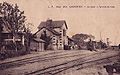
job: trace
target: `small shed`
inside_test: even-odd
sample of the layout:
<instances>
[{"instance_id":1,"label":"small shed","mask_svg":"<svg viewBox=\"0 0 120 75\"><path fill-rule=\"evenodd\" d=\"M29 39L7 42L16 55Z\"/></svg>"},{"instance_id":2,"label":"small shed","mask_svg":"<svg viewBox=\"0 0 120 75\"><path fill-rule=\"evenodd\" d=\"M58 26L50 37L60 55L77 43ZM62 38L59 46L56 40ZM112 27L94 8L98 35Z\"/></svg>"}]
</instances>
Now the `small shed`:
<instances>
[{"instance_id":1,"label":"small shed","mask_svg":"<svg viewBox=\"0 0 120 75\"><path fill-rule=\"evenodd\" d=\"M41 39L33 38L30 43L30 49L33 51L44 51L44 47L45 41Z\"/></svg>"}]
</instances>

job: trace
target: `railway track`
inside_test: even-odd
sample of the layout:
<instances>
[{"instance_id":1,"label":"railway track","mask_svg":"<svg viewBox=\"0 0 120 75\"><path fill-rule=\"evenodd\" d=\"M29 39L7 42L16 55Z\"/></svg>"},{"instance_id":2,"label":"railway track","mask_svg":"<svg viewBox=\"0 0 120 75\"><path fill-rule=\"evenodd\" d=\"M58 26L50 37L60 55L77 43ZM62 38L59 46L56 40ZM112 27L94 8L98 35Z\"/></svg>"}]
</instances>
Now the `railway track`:
<instances>
[{"instance_id":1,"label":"railway track","mask_svg":"<svg viewBox=\"0 0 120 75\"><path fill-rule=\"evenodd\" d=\"M48 56L48 55L61 53L62 52L53 52L45 54L32 57L21 59L13 61L11 61L3 63L0 64L0 70L1 70L13 67L22 65L26 63L26 65L28 61L30 61L38 59L38 58ZM24 63L23 64L23 62L24 62Z\"/></svg>"},{"instance_id":2,"label":"railway track","mask_svg":"<svg viewBox=\"0 0 120 75\"><path fill-rule=\"evenodd\" d=\"M0 64L0 70L4 70L4 69L16 67L27 64L36 62L40 62L38 63L45 61L43 62L55 59L65 58L72 57L76 57L80 55L86 55L84 54L75 54L79 52L68 53L58 52L52 52L54 53L50 53L38 56L27 58L19 60L9 62L3 63ZM72 54L74 55L71 55Z\"/></svg>"},{"instance_id":3,"label":"railway track","mask_svg":"<svg viewBox=\"0 0 120 75\"><path fill-rule=\"evenodd\" d=\"M78 70L86 66L87 65L83 66L85 64L89 64L87 66L91 64L89 63L97 62L98 63L104 60L106 60L110 62L110 59L115 57L119 57L118 56L117 54L112 56L104 57L106 52L100 52L100 53L96 53L91 55L90 57L90 55L83 57L81 57L77 59L69 61L56 65L48 67L43 69L37 70L36 71L25 74L26 75L55 75L63 71L73 68L77 67L77 71ZM101 54L103 55L102 58L97 59L99 58L96 58L96 54L97 55L100 55L101 57ZM90 60L93 58L94 58L96 59Z\"/></svg>"}]
</instances>

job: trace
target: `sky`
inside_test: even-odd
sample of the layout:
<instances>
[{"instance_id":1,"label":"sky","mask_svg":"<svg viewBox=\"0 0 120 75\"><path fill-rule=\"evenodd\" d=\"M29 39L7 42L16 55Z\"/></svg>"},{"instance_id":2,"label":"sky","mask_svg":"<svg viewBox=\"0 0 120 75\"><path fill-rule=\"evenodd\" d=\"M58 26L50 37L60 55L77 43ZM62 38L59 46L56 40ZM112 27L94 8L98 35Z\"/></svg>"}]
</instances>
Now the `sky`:
<instances>
[{"instance_id":1,"label":"sky","mask_svg":"<svg viewBox=\"0 0 120 75\"><path fill-rule=\"evenodd\" d=\"M120 43L120 0L0 0L0 2L6 1L7 2L13 4L17 3L20 9L24 11L25 11L26 19L27 17L27 22L31 23L35 26L29 26L30 28L33 32L34 34L37 30L37 28L41 21L46 21L47 19L58 20L65 20L68 26L68 30L67 33L70 37L75 34L80 33L91 34L95 36L96 38L96 40L100 40L102 38L103 41L106 41L106 38L109 38L109 42L110 40L112 45L113 44L116 45Z\"/></svg>"}]
</instances>

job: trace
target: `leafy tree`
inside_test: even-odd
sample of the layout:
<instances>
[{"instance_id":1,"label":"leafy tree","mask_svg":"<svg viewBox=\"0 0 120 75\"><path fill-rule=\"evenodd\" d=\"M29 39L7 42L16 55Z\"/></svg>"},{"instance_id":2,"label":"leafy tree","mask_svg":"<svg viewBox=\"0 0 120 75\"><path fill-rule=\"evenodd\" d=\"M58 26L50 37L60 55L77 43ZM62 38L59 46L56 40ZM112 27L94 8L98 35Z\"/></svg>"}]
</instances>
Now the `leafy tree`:
<instances>
[{"instance_id":1,"label":"leafy tree","mask_svg":"<svg viewBox=\"0 0 120 75\"><path fill-rule=\"evenodd\" d=\"M14 6L6 2L2 2L4 3L0 3L0 14L4 15L3 16L3 20L2 18L4 24L7 25L7 26L11 32L16 33L14 32L23 31L25 27L24 21L25 23L26 17L24 15L24 11L20 11L20 10L17 4L14 5Z\"/></svg>"},{"instance_id":2,"label":"leafy tree","mask_svg":"<svg viewBox=\"0 0 120 75\"><path fill-rule=\"evenodd\" d=\"M92 35L84 34L80 33L82 34L76 34L72 36L72 38L75 42L75 44L76 44L80 47L86 45L85 41L84 40L88 39L92 39L96 38Z\"/></svg>"},{"instance_id":3,"label":"leafy tree","mask_svg":"<svg viewBox=\"0 0 120 75\"><path fill-rule=\"evenodd\" d=\"M2 19L0 17L0 51L2 46L2 40L3 42L2 36L3 26L1 25L2 23Z\"/></svg>"},{"instance_id":4,"label":"leafy tree","mask_svg":"<svg viewBox=\"0 0 120 75\"><path fill-rule=\"evenodd\" d=\"M95 39L95 36L94 36L90 34L89 36L88 34L89 38L90 39Z\"/></svg>"},{"instance_id":5,"label":"leafy tree","mask_svg":"<svg viewBox=\"0 0 120 75\"><path fill-rule=\"evenodd\" d=\"M18 6L17 4L13 5L6 2L2 2L4 3L0 3L0 13L2 16L1 21L6 28L7 26L8 31L12 33L15 38L17 34L19 32L23 32L25 29L25 24L26 16L24 16L24 11L21 11ZM15 41L14 43L16 51L17 50L17 46Z\"/></svg>"},{"instance_id":6,"label":"leafy tree","mask_svg":"<svg viewBox=\"0 0 120 75\"><path fill-rule=\"evenodd\" d=\"M26 28L25 31L26 32L25 37L25 42L26 50L29 54L30 52L30 41L32 38L32 34L30 29L28 28Z\"/></svg>"},{"instance_id":7,"label":"leafy tree","mask_svg":"<svg viewBox=\"0 0 120 75\"><path fill-rule=\"evenodd\" d=\"M76 34L72 36L73 39L78 40L84 40L88 38L88 35L86 34Z\"/></svg>"}]
</instances>

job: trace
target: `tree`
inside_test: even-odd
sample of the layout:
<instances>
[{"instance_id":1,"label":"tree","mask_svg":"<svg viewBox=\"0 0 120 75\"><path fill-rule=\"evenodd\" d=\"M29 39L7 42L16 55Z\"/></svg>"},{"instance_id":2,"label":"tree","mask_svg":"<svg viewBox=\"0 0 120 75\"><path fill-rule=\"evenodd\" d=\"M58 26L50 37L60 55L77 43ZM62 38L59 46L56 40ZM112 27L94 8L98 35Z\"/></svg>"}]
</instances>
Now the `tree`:
<instances>
[{"instance_id":1,"label":"tree","mask_svg":"<svg viewBox=\"0 0 120 75\"><path fill-rule=\"evenodd\" d=\"M28 28L26 28L25 31L26 32L25 37L25 45L27 53L30 53L30 41L32 38L32 34L30 29Z\"/></svg>"},{"instance_id":2,"label":"tree","mask_svg":"<svg viewBox=\"0 0 120 75\"><path fill-rule=\"evenodd\" d=\"M2 20L2 22L9 31L10 32L12 33L15 38L17 34L19 32L23 32L25 28L25 24L26 16L24 16L24 11L21 11L18 6L17 4L13 5L6 2L2 2L4 3L0 3L0 14L2 14L3 15ZM16 51L17 50L17 46L15 41L14 43Z\"/></svg>"},{"instance_id":3,"label":"tree","mask_svg":"<svg viewBox=\"0 0 120 75\"><path fill-rule=\"evenodd\" d=\"M80 47L86 45L85 40L88 39L94 39L95 37L94 36L90 34L91 35L85 34L81 34L83 33L79 34L76 34L72 36L72 38L75 42L75 44L76 44Z\"/></svg>"},{"instance_id":4,"label":"tree","mask_svg":"<svg viewBox=\"0 0 120 75\"><path fill-rule=\"evenodd\" d=\"M88 34L89 39L95 39L95 36L94 36L90 34L89 36Z\"/></svg>"},{"instance_id":5,"label":"tree","mask_svg":"<svg viewBox=\"0 0 120 75\"><path fill-rule=\"evenodd\" d=\"M0 16L0 49L1 51L2 43L3 40L2 37L3 26L1 24L2 24L2 20Z\"/></svg>"},{"instance_id":6,"label":"tree","mask_svg":"<svg viewBox=\"0 0 120 75\"><path fill-rule=\"evenodd\" d=\"M25 26L24 21L25 23L26 17L24 15L24 11L20 11L18 6L16 3L14 6L6 2L2 2L4 3L0 3L0 14L4 15L3 16L3 23L8 26L9 30L12 32L14 32L23 31Z\"/></svg>"},{"instance_id":7,"label":"tree","mask_svg":"<svg viewBox=\"0 0 120 75\"><path fill-rule=\"evenodd\" d=\"M40 39L44 40L45 42L44 49L46 50L48 46L51 42L52 37L48 36L46 32L47 31L43 31L43 35L42 33Z\"/></svg>"}]
</instances>

